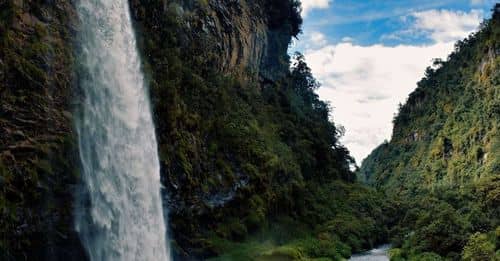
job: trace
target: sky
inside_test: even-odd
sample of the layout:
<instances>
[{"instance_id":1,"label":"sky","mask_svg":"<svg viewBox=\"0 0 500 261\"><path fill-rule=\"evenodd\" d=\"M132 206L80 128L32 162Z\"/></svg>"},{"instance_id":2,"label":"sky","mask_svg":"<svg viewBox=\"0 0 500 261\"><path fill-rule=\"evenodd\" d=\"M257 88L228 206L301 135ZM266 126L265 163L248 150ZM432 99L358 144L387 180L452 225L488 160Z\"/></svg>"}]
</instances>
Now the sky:
<instances>
[{"instance_id":1,"label":"sky","mask_svg":"<svg viewBox=\"0 0 500 261\"><path fill-rule=\"evenodd\" d=\"M409 95L416 87L416 83L423 77L426 67L430 66L434 58L445 59L454 48L455 42L466 37L472 32L477 30L483 19L490 17L495 0L302 0L303 33L292 43L291 50L303 53L315 76L323 86L318 89L319 97L332 105L332 119L336 124L344 127L346 131L341 141L350 151L358 165L375 148L386 140L390 140L392 132L392 120L400 103L404 103Z\"/></svg>"}]
</instances>

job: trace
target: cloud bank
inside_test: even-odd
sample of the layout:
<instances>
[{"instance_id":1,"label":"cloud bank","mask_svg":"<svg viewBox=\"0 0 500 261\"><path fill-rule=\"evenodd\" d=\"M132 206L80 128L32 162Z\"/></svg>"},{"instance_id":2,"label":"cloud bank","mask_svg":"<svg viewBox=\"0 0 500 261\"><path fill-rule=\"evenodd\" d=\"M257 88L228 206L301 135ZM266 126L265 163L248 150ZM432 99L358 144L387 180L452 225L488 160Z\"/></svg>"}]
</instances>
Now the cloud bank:
<instances>
[{"instance_id":1,"label":"cloud bank","mask_svg":"<svg viewBox=\"0 0 500 261\"><path fill-rule=\"evenodd\" d=\"M390 137L392 130L392 119L398 108L398 103L404 103L409 93L415 89L417 83L423 76L426 67L431 65L433 58L445 58L453 50L454 40L466 37L481 21L480 13L474 10L469 13L431 10L412 14L415 18L408 30L417 30L426 34L434 43L426 45L410 45L386 46L379 44L367 46L362 46L351 43L352 39L334 44L325 43L324 37L309 37L309 41L316 38L316 42L305 45L311 47L304 52L307 61L315 76L323 84L318 93L323 100L330 101L334 109L332 113L335 123L345 126L346 133L342 141L348 148L359 164L375 147ZM324 43L318 48L317 42Z\"/></svg>"},{"instance_id":2,"label":"cloud bank","mask_svg":"<svg viewBox=\"0 0 500 261\"><path fill-rule=\"evenodd\" d=\"M475 30L478 26L483 16L482 10L472 10L468 13L460 11L456 12L445 10L431 10L427 11L414 13L412 16L416 19L414 27L416 31L428 34L430 38L437 42L447 42L460 40Z\"/></svg>"}]
</instances>

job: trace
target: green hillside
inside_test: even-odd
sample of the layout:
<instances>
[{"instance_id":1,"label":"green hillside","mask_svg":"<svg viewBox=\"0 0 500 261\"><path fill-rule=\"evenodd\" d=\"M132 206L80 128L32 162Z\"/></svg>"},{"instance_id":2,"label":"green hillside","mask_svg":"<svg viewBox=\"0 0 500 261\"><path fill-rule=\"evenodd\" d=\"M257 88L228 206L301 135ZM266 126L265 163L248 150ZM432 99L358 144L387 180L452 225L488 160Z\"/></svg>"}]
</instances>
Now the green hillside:
<instances>
[{"instance_id":1,"label":"green hillside","mask_svg":"<svg viewBox=\"0 0 500 261\"><path fill-rule=\"evenodd\" d=\"M427 69L416 90L410 94L406 103L400 107L399 112L394 119L394 127L391 141L380 145L363 162L358 175L369 184L384 192L397 208L391 234L395 247L402 248L394 251L395 255L405 257L416 256L420 253L432 252L441 256L456 259L463 255L466 260L493 260L499 247L500 187L500 7L497 3L492 18L482 23L479 31L456 43L454 52L445 61L435 60L433 66ZM474 257L473 251L484 252L484 257Z\"/></svg>"}]
</instances>

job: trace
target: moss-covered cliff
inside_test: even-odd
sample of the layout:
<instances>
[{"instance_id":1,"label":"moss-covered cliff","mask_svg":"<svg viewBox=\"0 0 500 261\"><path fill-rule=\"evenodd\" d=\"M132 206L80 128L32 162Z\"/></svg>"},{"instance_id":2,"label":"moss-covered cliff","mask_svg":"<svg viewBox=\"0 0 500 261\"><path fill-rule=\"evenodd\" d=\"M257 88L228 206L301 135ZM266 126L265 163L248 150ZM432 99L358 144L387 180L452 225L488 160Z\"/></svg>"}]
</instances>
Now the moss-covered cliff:
<instances>
[{"instance_id":1,"label":"moss-covered cliff","mask_svg":"<svg viewBox=\"0 0 500 261\"><path fill-rule=\"evenodd\" d=\"M426 70L426 75L418 84L418 88L412 93L395 118L393 134L391 141L381 145L364 161L358 174L393 198L400 207L399 218L394 225L393 235L396 246L403 248L403 254L409 256L423 252L433 252L458 260L471 234L476 232L483 233L494 230L499 225L500 207L500 66L500 6L496 5L492 19L484 22L478 32L457 43L454 51L446 61L435 61L434 66Z\"/></svg>"},{"instance_id":2,"label":"moss-covered cliff","mask_svg":"<svg viewBox=\"0 0 500 261\"><path fill-rule=\"evenodd\" d=\"M334 124L328 120L329 106L320 100L314 92L318 85L301 56L292 65L287 50L292 37L300 32L299 2L290 0L225 1L205 0L180 1L150 0L131 0L130 4L153 105L161 161L165 203L168 207L175 255L178 259L217 257L234 260L285 257L295 259L302 257L339 259L383 241L386 232L381 195L354 182L354 175L349 169L352 161L347 150L338 143L338 133ZM79 177L78 150L74 141L72 115L81 99L78 88L77 51L73 45L79 20L70 1L34 1L8 0L0 2L0 186L0 244L1 258L9 260L85 260L73 223L73 205Z\"/></svg>"},{"instance_id":3,"label":"moss-covered cliff","mask_svg":"<svg viewBox=\"0 0 500 261\"><path fill-rule=\"evenodd\" d=\"M0 258L9 260L66 259L76 258L82 255L77 236L73 231L73 194L78 175L78 155L75 147L72 126L71 102L74 101L72 32L76 16L70 3L65 1L21 1L0 1L0 236Z\"/></svg>"}]
</instances>

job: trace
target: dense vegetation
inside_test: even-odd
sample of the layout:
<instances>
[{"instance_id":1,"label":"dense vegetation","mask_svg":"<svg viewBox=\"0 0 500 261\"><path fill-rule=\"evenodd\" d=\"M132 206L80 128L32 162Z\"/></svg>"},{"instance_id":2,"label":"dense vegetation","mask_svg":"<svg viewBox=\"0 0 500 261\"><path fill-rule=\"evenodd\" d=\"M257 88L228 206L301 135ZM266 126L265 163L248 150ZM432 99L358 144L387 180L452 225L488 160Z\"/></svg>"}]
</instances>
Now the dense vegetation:
<instances>
[{"instance_id":1,"label":"dense vegetation","mask_svg":"<svg viewBox=\"0 0 500 261\"><path fill-rule=\"evenodd\" d=\"M164 182L169 191L171 226L173 231L175 251L178 256L194 255L206 257L223 255L221 259L238 260L263 258L267 255L287 256L290 260L298 256L337 259L348 256L353 252L369 248L384 238L385 228L381 209L383 205L380 195L354 183L355 177L349 168L353 161L346 149L338 143L339 133L334 124L329 121L329 105L319 99L314 90L320 86L313 77L302 56L297 54L291 67L287 52L279 54L283 60L271 70L285 72L274 76L276 80L262 79L249 72L242 77L239 73L222 73L211 58L218 55L209 47L213 40L209 37L194 41L186 40L182 31L184 18L174 12L163 15L159 13L161 2L150 1L148 5L141 4L135 12L149 76L160 145ZM271 5L268 9L281 15L266 17L270 31L279 38L269 40L279 46L288 45L291 37L299 32L300 24L296 1L262 1ZM199 6L191 24L200 24L196 17L203 17L203 5ZM199 34L191 34L190 38L199 39Z\"/></svg>"},{"instance_id":2,"label":"dense vegetation","mask_svg":"<svg viewBox=\"0 0 500 261\"><path fill-rule=\"evenodd\" d=\"M429 260L440 260L444 258L455 260L462 258L466 260L496 260L500 258L499 228L500 224L500 84L500 5L496 4L492 18L482 24L480 30L456 44L455 50L446 61L435 60L433 67L428 68L425 76L418 84L418 88L412 93L395 118L392 140L381 145L363 162L359 175L369 183L382 190L398 209L391 224L391 233L394 249L392 253L394 259Z\"/></svg>"}]
</instances>

